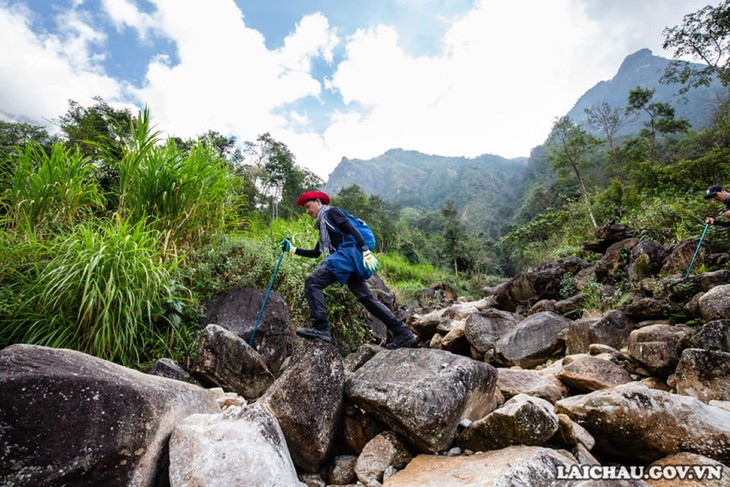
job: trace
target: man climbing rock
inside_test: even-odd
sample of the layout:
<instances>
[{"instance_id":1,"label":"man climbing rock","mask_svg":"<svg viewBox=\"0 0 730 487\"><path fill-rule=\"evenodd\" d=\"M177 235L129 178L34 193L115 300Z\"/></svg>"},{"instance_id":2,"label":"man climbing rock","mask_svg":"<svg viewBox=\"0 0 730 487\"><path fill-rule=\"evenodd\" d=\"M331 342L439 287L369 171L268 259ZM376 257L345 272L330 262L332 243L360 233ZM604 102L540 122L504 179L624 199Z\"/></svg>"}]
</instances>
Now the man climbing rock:
<instances>
[{"instance_id":1,"label":"man climbing rock","mask_svg":"<svg viewBox=\"0 0 730 487\"><path fill-rule=\"evenodd\" d=\"M298 328L295 333L304 338L315 338L329 343L331 339L323 290L338 281L341 285L347 285L349 289L370 313L383 322L391 333L392 339L386 348L395 349L416 344L416 338L412 331L384 305L374 297L365 281L379 269L379 263L366 242L361 233L344 210L329 205L330 199L328 195L319 191L304 192L298 199L297 205L302 206L307 214L315 220L314 226L319 232L319 239L314 249L300 249L295 247L289 239L283 239L280 243L282 251L314 259L322 255L326 256L324 262L308 276L305 282L305 296L311 312L311 326Z\"/></svg>"}]
</instances>

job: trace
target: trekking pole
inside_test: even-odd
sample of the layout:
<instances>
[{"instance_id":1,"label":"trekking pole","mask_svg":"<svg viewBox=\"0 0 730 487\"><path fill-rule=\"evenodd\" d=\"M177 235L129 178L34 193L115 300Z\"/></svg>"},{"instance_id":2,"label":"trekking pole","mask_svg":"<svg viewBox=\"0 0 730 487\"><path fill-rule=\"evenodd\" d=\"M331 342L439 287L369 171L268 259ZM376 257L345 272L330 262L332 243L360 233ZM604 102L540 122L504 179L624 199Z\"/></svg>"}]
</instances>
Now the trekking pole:
<instances>
[{"instance_id":1,"label":"trekking pole","mask_svg":"<svg viewBox=\"0 0 730 487\"><path fill-rule=\"evenodd\" d=\"M700 238L697 248L695 252L688 268L684 277L687 278L689 275L694 263L699 251L704 238L709 226L709 223L705 223L705 226Z\"/></svg>"},{"instance_id":2,"label":"trekking pole","mask_svg":"<svg viewBox=\"0 0 730 487\"><path fill-rule=\"evenodd\" d=\"M258 314L256 322L251 336L249 342L249 347L253 348L254 339L258 327L270 293L272 288L281 263L285 253L282 249L277 263L273 274L267 290L263 301L262 306Z\"/></svg>"}]
</instances>

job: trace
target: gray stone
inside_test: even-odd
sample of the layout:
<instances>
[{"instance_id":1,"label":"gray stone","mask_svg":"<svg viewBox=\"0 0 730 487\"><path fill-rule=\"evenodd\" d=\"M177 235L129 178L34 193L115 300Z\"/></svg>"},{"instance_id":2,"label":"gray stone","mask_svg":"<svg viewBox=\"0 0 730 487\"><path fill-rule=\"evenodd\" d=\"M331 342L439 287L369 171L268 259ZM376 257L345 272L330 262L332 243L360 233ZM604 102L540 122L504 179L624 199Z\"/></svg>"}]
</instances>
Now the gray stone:
<instances>
[{"instance_id":1,"label":"gray stone","mask_svg":"<svg viewBox=\"0 0 730 487\"><path fill-rule=\"evenodd\" d=\"M496 370L487 364L444 351L427 349L400 349L380 352L356 371L346 384L346 395L354 403L388 425L405 440L421 451L437 452L449 446L456 433L459 423L464 419L474 420L482 417L495 408Z\"/></svg>"},{"instance_id":2,"label":"gray stone","mask_svg":"<svg viewBox=\"0 0 730 487\"><path fill-rule=\"evenodd\" d=\"M266 405L280 424L290 450L295 466L307 472L316 472L325 462L333 444L342 411L345 378L343 360L334 346L316 341L306 341L303 346L297 349L292 357L291 363L259 401Z\"/></svg>"},{"instance_id":3,"label":"gray stone","mask_svg":"<svg viewBox=\"0 0 730 487\"><path fill-rule=\"evenodd\" d=\"M141 373L76 351L28 345L12 345L0 351L0 480L0 485L15 486L69 485L150 486L167 483L167 457L163 452L173 428L186 417L195 413L216 413L220 410L212 392L184 382Z\"/></svg>"}]
</instances>

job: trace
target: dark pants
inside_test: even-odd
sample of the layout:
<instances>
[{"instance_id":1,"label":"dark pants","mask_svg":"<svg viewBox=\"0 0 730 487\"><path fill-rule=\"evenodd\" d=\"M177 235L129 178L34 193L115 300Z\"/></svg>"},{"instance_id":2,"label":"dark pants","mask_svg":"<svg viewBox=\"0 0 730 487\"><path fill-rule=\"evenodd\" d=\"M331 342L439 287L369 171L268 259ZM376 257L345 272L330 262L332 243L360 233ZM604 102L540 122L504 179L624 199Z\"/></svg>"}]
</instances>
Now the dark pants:
<instances>
[{"instance_id":1,"label":"dark pants","mask_svg":"<svg viewBox=\"0 0 730 487\"><path fill-rule=\"evenodd\" d=\"M325 265L321 265L305 279L305 296L310 309L312 328L328 328L327 313L323 290L338 281ZM374 297L364 280L352 276L346 283L349 289L370 313L383 322L389 330L399 329L403 324L386 306Z\"/></svg>"}]
</instances>

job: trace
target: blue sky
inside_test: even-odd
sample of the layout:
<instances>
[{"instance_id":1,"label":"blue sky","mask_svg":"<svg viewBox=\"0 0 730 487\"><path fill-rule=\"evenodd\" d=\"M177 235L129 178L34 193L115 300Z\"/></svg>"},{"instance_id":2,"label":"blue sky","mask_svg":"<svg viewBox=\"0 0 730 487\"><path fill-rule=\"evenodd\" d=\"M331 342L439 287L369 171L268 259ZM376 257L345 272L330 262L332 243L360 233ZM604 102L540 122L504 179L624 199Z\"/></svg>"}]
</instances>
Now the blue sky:
<instances>
[{"instance_id":1,"label":"blue sky","mask_svg":"<svg viewBox=\"0 0 730 487\"><path fill-rule=\"evenodd\" d=\"M43 124L54 130L52 120L67 112L69 99L89 106L96 95L113 105L137 110L147 105L158 128L168 135L191 137L213 130L250 142L267 132L290 148L299 162L325 179L342 158L372 158L394 147L432 154L473 157L488 153L511 158L529 155L530 150L545 140L556 117L566 114L585 90L613 76L626 56L644 47L669 58L661 49L663 28L681 23L683 17L708 3L694 0L119 0L0 0L0 119Z\"/></svg>"}]
</instances>

